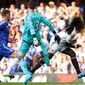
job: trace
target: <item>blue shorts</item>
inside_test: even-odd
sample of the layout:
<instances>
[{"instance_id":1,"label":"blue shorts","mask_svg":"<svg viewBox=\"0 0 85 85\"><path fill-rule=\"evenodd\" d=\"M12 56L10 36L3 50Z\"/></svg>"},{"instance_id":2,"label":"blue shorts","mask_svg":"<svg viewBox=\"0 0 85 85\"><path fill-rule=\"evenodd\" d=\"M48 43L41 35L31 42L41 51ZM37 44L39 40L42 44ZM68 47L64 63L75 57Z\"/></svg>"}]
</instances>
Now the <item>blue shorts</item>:
<instances>
[{"instance_id":1,"label":"blue shorts","mask_svg":"<svg viewBox=\"0 0 85 85\"><path fill-rule=\"evenodd\" d=\"M14 50L3 43L4 44L0 44L0 59L2 59L4 57L9 58L10 56L14 51Z\"/></svg>"}]
</instances>

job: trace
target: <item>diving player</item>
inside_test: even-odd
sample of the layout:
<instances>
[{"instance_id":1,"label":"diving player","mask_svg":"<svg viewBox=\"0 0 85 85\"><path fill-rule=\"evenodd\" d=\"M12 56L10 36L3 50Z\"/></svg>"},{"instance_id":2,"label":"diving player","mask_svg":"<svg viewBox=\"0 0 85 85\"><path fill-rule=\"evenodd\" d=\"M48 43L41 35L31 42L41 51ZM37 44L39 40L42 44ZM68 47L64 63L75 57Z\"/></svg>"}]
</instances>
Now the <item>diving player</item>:
<instances>
[{"instance_id":1,"label":"diving player","mask_svg":"<svg viewBox=\"0 0 85 85\"><path fill-rule=\"evenodd\" d=\"M76 58L76 54L71 48L71 47L76 48L77 48L81 45L74 45L72 44L72 40L74 37L78 32L82 32L83 28L84 30L84 25L81 19L82 18L76 17L72 20L71 24L67 27L67 28L65 32L61 32L57 35L60 37L60 42L58 45L57 40L59 42L57 39L54 43L52 39L52 42L49 49L48 53L49 55L50 60L56 52L59 51L70 56L71 60L72 63L77 73L77 77L80 78L85 76L85 73L80 71L78 63ZM44 62L43 58L42 58L31 71L33 74L37 68L38 69L41 65L42 67L42 64L44 64Z\"/></svg>"}]
</instances>

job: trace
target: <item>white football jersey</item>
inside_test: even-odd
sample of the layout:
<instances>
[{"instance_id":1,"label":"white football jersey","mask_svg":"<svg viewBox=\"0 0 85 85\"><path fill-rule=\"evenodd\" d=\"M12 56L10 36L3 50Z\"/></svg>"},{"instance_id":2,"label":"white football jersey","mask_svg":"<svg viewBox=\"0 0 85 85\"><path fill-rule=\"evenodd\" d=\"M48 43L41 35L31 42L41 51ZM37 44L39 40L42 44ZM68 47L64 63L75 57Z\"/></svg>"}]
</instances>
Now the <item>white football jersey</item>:
<instances>
[{"instance_id":1,"label":"white football jersey","mask_svg":"<svg viewBox=\"0 0 85 85\"><path fill-rule=\"evenodd\" d=\"M51 40L50 43L49 51L47 52L54 53L57 51L62 51L66 49L68 47L64 45L67 43L65 42L70 42L71 43L73 38L75 37L76 33L77 33L75 27L72 32L70 33L72 34L68 34L66 31L62 32L62 31L59 33L58 34L61 39L59 44L58 45L57 41L54 40L54 36Z\"/></svg>"}]
</instances>

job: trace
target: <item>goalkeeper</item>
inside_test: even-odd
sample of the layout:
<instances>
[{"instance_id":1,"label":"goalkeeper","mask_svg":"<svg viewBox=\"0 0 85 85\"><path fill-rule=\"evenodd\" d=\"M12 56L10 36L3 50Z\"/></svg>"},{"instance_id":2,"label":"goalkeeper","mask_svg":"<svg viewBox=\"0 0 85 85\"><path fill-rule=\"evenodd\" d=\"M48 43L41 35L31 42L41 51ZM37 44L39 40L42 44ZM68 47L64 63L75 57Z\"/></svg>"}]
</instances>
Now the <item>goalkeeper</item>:
<instances>
[{"instance_id":1,"label":"goalkeeper","mask_svg":"<svg viewBox=\"0 0 85 85\"><path fill-rule=\"evenodd\" d=\"M42 22L50 28L50 29L54 34L55 35L56 35L56 32L55 32L53 27L49 21L40 14L36 12L34 12L35 7L36 5L36 1L30 0L28 4L28 8L29 12L26 17L25 20L25 28L24 32L22 36L22 41L21 46L19 50L19 53L24 57L26 53L27 53L29 49L32 44L37 45L39 44L41 47L44 54L44 59L47 66L49 65L49 60L48 53L46 49L45 44L42 42L41 37L39 31L40 30L39 26L41 22ZM60 37L56 36L55 37L55 39L58 39Z\"/></svg>"}]
</instances>

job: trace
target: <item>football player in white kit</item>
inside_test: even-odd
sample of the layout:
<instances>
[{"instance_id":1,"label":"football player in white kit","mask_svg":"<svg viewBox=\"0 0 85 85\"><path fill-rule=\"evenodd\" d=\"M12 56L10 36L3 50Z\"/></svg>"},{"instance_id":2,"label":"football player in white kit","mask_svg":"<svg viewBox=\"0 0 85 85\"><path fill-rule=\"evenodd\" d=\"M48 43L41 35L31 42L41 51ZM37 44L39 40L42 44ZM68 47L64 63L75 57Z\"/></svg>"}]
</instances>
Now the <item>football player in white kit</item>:
<instances>
[{"instance_id":1,"label":"football player in white kit","mask_svg":"<svg viewBox=\"0 0 85 85\"><path fill-rule=\"evenodd\" d=\"M82 18L76 17L75 17L65 31L62 32L62 30L59 34L58 32L58 36L61 38L55 41L52 40L48 51L50 60L56 52L59 51L70 56L71 60L72 63L77 73L77 77L80 78L85 76L85 73L80 71L78 63L76 58L76 54L71 48L71 47L76 48L77 48L81 45L74 45L72 44L72 40L78 32L82 32L83 28L84 30L84 25L82 20L80 19ZM43 63L44 65L44 60L45 59L41 58L34 68L30 71L33 73L34 73L36 69L37 69L41 66L42 66Z\"/></svg>"}]
</instances>

